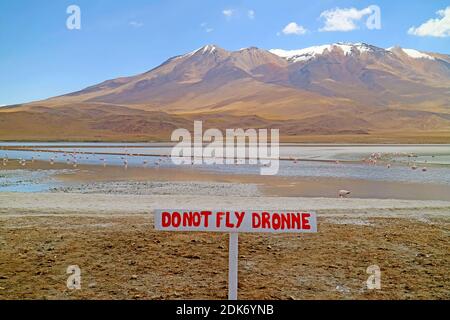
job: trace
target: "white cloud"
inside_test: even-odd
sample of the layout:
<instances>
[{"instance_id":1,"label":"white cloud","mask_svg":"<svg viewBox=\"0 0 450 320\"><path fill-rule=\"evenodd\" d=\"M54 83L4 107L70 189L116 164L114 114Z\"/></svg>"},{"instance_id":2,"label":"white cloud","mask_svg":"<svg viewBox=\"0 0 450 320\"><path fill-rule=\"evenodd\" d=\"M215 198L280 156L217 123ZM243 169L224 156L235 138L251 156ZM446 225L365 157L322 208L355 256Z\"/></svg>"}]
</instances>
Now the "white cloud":
<instances>
[{"instance_id":1,"label":"white cloud","mask_svg":"<svg viewBox=\"0 0 450 320\"><path fill-rule=\"evenodd\" d=\"M234 15L235 11L231 9L226 9L222 11L223 15L227 18L231 18Z\"/></svg>"},{"instance_id":2,"label":"white cloud","mask_svg":"<svg viewBox=\"0 0 450 320\"><path fill-rule=\"evenodd\" d=\"M408 30L408 34L413 35L424 37L426 36L437 37L450 37L450 6L442 10L437 11L436 14L440 17L435 19L430 19L418 27L412 27Z\"/></svg>"},{"instance_id":3,"label":"white cloud","mask_svg":"<svg viewBox=\"0 0 450 320\"><path fill-rule=\"evenodd\" d=\"M131 25L132 27L139 28L143 26L145 25L141 22L136 21L132 21L128 24Z\"/></svg>"},{"instance_id":4,"label":"white cloud","mask_svg":"<svg viewBox=\"0 0 450 320\"><path fill-rule=\"evenodd\" d=\"M238 19L246 16L248 19L253 20L256 18L256 14L254 10L250 9L246 10L234 9L224 9L222 12L222 13L228 21L229 20L236 18Z\"/></svg>"},{"instance_id":5,"label":"white cloud","mask_svg":"<svg viewBox=\"0 0 450 320\"><path fill-rule=\"evenodd\" d=\"M214 31L214 29L208 26L209 25L205 22L204 22L200 24L201 28L207 33L210 33Z\"/></svg>"},{"instance_id":6,"label":"white cloud","mask_svg":"<svg viewBox=\"0 0 450 320\"><path fill-rule=\"evenodd\" d=\"M306 33L307 31L304 27L294 22L292 22L285 26L285 28L281 31L286 35L302 35Z\"/></svg>"},{"instance_id":7,"label":"white cloud","mask_svg":"<svg viewBox=\"0 0 450 320\"><path fill-rule=\"evenodd\" d=\"M354 30L359 27L355 23L363 18L363 17L372 13L371 7L368 7L361 10L354 8L347 8L341 9L339 8L323 11L319 17L325 19L325 26L318 31L349 31Z\"/></svg>"}]
</instances>

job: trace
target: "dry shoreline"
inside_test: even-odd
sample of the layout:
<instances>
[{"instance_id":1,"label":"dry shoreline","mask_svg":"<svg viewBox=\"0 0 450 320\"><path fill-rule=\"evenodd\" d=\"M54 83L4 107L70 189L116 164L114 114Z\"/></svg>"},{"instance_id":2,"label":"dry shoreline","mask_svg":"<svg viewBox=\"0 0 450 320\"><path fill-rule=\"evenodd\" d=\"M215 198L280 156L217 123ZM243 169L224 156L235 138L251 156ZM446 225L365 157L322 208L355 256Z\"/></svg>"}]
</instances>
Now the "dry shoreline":
<instances>
[{"instance_id":1,"label":"dry shoreline","mask_svg":"<svg viewBox=\"0 0 450 320\"><path fill-rule=\"evenodd\" d=\"M317 210L329 212L345 212L349 214L359 213L372 217L380 217L380 212L387 211L392 211L389 216L395 215L396 211L405 209L408 213L407 218L420 214L420 210L434 211L437 216L450 216L450 202L444 201L397 200L389 199L350 199L316 198L276 197L245 197L223 196L175 195L141 195L58 193L0 193L0 217L4 217L13 211L17 211L24 215L40 213L50 213L63 215L67 213L83 215L88 214L96 215L107 214L117 214L121 215L134 214L150 214L154 209L169 208L175 208L182 204L187 208L211 208L220 207L232 209L256 209L263 208L269 210L300 208L304 210Z\"/></svg>"}]
</instances>

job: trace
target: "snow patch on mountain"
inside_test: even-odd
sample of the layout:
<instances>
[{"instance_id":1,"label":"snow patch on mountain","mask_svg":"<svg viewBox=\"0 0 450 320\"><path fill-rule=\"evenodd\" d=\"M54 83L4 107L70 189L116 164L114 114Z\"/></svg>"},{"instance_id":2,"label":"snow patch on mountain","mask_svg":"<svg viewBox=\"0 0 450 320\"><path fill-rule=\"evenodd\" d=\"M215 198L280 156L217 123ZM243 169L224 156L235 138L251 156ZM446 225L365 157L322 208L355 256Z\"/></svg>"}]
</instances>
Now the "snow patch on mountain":
<instances>
[{"instance_id":1,"label":"snow patch on mountain","mask_svg":"<svg viewBox=\"0 0 450 320\"><path fill-rule=\"evenodd\" d=\"M215 50L216 52L216 46L212 45L205 45L207 46L203 47L203 49L202 53L204 54L213 53Z\"/></svg>"},{"instance_id":2,"label":"snow patch on mountain","mask_svg":"<svg viewBox=\"0 0 450 320\"><path fill-rule=\"evenodd\" d=\"M397 48L401 50L402 50L405 54L412 58L417 59L424 59L435 60L435 58L429 55L414 49ZM395 48L393 47L386 49L389 51L391 51Z\"/></svg>"},{"instance_id":3,"label":"snow patch on mountain","mask_svg":"<svg viewBox=\"0 0 450 320\"><path fill-rule=\"evenodd\" d=\"M362 43L357 43L353 44L349 43L337 43L333 44L330 44L310 47L302 49L296 50L290 50L276 49L268 50L272 53L276 55L286 59L292 62L308 61L314 58L327 52L332 52L338 50L342 51L344 55L348 56L355 53L360 54L375 51L375 47Z\"/></svg>"},{"instance_id":4,"label":"snow patch on mountain","mask_svg":"<svg viewBox=\"0 0 450 320\"><path fill-rule=\"evenodd\" d=\"M202 53L200 54L209 54L214 53L217 49L218 48L214 45L208 45L201 47L193 51L177 57L174 58L178 59L188 57L190 57L200 52Z\"/></svg>"}]
</instances>

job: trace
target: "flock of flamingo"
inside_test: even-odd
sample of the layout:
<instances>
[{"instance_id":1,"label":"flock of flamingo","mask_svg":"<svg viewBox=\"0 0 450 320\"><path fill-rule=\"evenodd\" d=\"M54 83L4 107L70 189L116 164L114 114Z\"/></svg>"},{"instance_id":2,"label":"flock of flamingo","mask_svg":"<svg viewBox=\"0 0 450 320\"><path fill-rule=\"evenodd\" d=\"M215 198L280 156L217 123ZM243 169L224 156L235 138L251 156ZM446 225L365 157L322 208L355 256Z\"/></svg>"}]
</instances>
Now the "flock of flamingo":
<instances>
[{"instance_id":1,"label":"flock of flamingo","mask_svg":"<svg viewBox=\"0 0 450 320\"><path fill-rule=\"evenodd\" d=\"M64 160L62 161L77 169L79 160L97 160L103 167L107 167L107 159L103 157L96 158L97 153L87 153L74 150L73 152L66 152L59 149L49 160L50 165L54 165L58 161L60 155ZM406 156L409 158L416 158L418 155L403 153L373 153L367 158L363 159L363 163L366 163L370 165L377 165L377 162L389 159L393 156ZM125 154L120 157L124 168L127 169L129 164L128 159L141 155L130 153L125 149ZM158 169L165 159L167 160L170 156L166 155L158 158L154 166ZM347 190L339 190L338 194L339 198L346 198L352 193ZM27 159L21 158L17 160L21 166L25 167L27 164ZM10 160L6 153L3 159L3 166L6 166ZM413 162L409 162L408 165L413 170L417 170L418 166ZM33 163L42 156L38 154L36 158L33 156L28 161L29 162ZM300 161L298 158L289 158L289 160L296 164ZM146 168L149 164L149 160L143 160L142 165ZM391 169L391 163L387 162L386 167ZM421 167L423 172L427 171L427 167ZM340 161L336 160L336 164L340 164ZM192 160L191 165L195 164Z\"/></svg>"},{"instance_id":2,"label":"flock of flamingo","mask_svg":"<svg viewBox=\"0 0 450 320\"><path fill-rule=\"evenodd\" d=\"M59 151L54 155L49 160L50 165L54 165L58 161L60 156L66 160L61 161L64 162L68 165L77 168L79 161L84 160L95 160L99 161L102 166L105 167L107 166L107 158L96 158L96 153L76 152L69 152ZM21 166L25 167L29 161L34 164L35 160L40 160L41 157L39 153L36 157L33 156L28 160L19 157L18 162ZM124 168L127 169L129 164L128 157L139 156L127 152L129 151L125 150L125 155L120 157ZM161 156L155 163L155 167L159 168L159 167L167 156ZM6 153L3 158L3 166L7 166L10 160ZM148 167L149 161L144 159L142 163L144 167Z\"/></svg>"},{"instance_id":3,"label":"flock of flamingo","mask_svg":"<svg viewBox=\"0 0 450 320\"><path fill-rule=\"evenodd\" d=\"M375 165L376 165L378 160L385 158L387 156L391 157L392 156L406 156L409 158L416 158L417 156L416 154L410 153L402 153L396 152L398 153L389 153L385 154L379 153L372 153L369 158L364 159L363 161L370 164ZM409 165L412 170L417 170L418 166L414 163L408 162L408 167ZM428 170L427 167L422 167L422 171L425 172ZM391 163L386 163L387 168L391 168ZM425 162L427 162L426 159Z\"/></svg>"},{"instance_id":4,"label":"flock of flamingo","mask_svg":"<svg viewBox=\"0 0 450 320\"><path fill-rule=\"evenodd\" d=\"M55 156L51 157L49 160L50 165L54 165L57 160L60 152L63 159L65 157L65 162L69 165L77 169L79 160L84 160L83 157L87 160L98 160L102 166L106 168L107 162L106 158L101 158L95 159L96 153L77 152L76 150L72 152L57 151ZM362 159L363 163L367 163L371 165L377 165L378 161L391 156L406 156L409 158L414 158L418 155L403 153L388 153L384 154L380 153L372 153L368 158ZM128 168L128 157L132 158L139 155L135 155L125 150L125 154L120 157L124 168ZM156 168L161 165L165 158L169 158L169 155L162 155L155 163ZM21 158L17 160L21 166L25 167L28 164L26 159ZM408 166L413 170L417 170L418 166L413 162L408 162ZM8 155L6 153L3 159L3 166L7 165L9 161ZM299 158L288 158L295 164L299 163ZM142 164L144 167L148 166L149 162L148 160L143 160ZM36 159L33 155L28 161L29 162L34 163ZM392 164L388 162L386 165L387 168L391 168ZM421 167L423 172L427 171L427 167ZM340 164L340 160L335 160L336 164ZM40 158L39 153L36 158ZM192 160L191 165L195 164ZM237 161L235 164L239 164Z\"/></svg>"}]
</instances>

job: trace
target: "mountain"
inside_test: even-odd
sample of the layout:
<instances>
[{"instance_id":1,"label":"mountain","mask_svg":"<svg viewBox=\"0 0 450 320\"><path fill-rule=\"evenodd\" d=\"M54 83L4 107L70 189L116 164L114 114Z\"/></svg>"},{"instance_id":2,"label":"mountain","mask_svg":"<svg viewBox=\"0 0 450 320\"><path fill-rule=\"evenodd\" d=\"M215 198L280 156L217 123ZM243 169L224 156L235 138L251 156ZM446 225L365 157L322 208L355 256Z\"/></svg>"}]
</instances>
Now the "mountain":
<instances>
[{"instance_id":1,"label":"mountain","mask_svg":"<svg viewBox=\"0 0 450 320\"><path fill-rule=\"evenodd\" d=\"M450 56L396 47L385 49L362 43L337 43L295 50L265 50L253 47L232 51L225 50L216 45L208 45L189 53L171 58L156 68L138 75L109 80L73 93L27 104L0 109L0 139L133 140L159 139L168 140L173 129L179 127L191 128L193 119L205 120L205 127L231 128L238 127L277 127L286 140L319 141L425 141L444 142L450 140Z\"/></svg>"}]
</instances>

